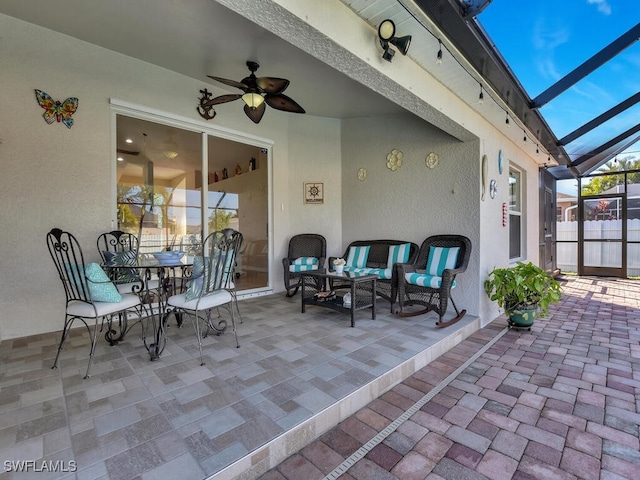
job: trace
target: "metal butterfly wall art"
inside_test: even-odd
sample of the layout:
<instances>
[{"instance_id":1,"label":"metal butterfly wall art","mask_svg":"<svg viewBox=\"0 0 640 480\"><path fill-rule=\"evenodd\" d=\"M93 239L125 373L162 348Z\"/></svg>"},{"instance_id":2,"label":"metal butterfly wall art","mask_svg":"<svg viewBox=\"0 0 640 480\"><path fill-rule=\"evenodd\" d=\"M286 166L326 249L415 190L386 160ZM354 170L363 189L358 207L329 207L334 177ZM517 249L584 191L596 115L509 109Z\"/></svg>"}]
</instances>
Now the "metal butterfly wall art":
<instances>
[{"instance_id":1,"label":"metal butterfly wall art","mask_svg":"<svg viewBox=\"0 0 640 480\"><path fill-rule=\"evenodd\" d=\"M43 115L44 120L49 124L55 123L53 121L61 122L69 128L73 126L74 120L72 116L76 111L78 107L78 98L74 97L67 98L64 102L54 101L50 95L43 91L35 89L36 98L39 104L45 111Z\"/></svg>"}]
</instances>

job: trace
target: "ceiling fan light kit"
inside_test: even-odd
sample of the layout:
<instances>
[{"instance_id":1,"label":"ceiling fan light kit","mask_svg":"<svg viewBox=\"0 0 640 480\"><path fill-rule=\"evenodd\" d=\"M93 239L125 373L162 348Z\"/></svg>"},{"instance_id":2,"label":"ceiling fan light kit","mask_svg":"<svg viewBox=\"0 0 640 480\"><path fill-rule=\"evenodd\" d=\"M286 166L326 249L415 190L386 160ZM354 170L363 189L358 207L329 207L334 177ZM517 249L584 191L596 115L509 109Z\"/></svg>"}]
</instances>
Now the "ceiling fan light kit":
<instances>
[{"instance_id":1,"label":"ceiling fan light kit","mask_svg":"<svg viewBox=\"0 0 640 480\"><path fill-rule=\"evenodd\" d=\"M395 37L395 25L393 21L389 19L385 19L379 26L378 31L379 42L383 49L383 53L382 58L387 61L391 62L396 51L390 47L389 44L393 45L399 50L402 55L406 55L409 49L412 37L409 35L402 37Z\"/></svg>"},{"instance_id":2,"label":"ceiling fan light kit","mask_svg":"<svg viewBox=\"0 0 640 480\"><path fill-rule=\"evenodd\" d=\"M240 82L210 75L208 77L226 85L238 88L245 93L239 94L226 94L214 98L206 97L202 90L203 95L200 99L198 111L203 118L208 118L204 115L211 111L214 105L230 102L242 98L245 104L243 108L246 115L256 124L260 122L266 110L266 105L278 110L293 113L305 113L304 109L295 101L282 93L290 84L289 80L275 77L256 77L255 73L259 67L258 63L247 60L246 64L251 73Z\"/></svg>"}]
</instances>

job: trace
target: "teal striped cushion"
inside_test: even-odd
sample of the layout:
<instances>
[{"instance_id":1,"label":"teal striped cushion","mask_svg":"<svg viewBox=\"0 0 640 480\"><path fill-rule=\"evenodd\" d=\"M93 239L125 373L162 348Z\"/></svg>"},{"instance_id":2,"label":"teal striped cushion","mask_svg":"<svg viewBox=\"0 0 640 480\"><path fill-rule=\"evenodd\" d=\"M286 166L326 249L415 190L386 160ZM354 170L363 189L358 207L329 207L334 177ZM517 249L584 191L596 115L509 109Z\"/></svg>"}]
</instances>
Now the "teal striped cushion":
<instances>
[{"instance_id":1,"label":"teal striped cushion","mask_svg":"<svg viewBox=\"0 0 640 480\"><path fill-rule=\"evenodd\" d=\"M353 246L349 248L349 252L346 261L346 266L350 267L354 267L361 268L365 267L368 257L369 252L371 247L367 245L368 246Z\"/></svg>"},{"instance_id":2,"label":"teal striped cushion","mask_svg":"<svg viewBox=\"0 0 640 480\"><path fill-rule=\"evenodd\" d=\"M406 282L410 284L424 287L433 288L435 289L440 288L442 280L441 276L430 275L426 274L414 273L406 273L405 278ZM454 280L452 283L452 288L456 286L456 282Z\"/></svg>"},{"instance_id":3,"label":"teal striped cushion","mask_svg":"<svg viewBox=\"0 0 640 480\"><path fill-rule=\"evenodd\" d=\"M455 268L458 255L460 248L456 247L447 248L443 247L436 247L430 246L426 269L426 274L434 276L442 276L443 271L446 269L451 269Z\"/></svg>"},{"instance_id":4,"label":"teal striped cushion","mask_svg":"<svg viewBox=\"0 0 640 480\"><path fill-rule=\"evenodd\" d=\"M315 265L307 265L293 264L289 266L289 271L292 272L300 272L304 271L317 270L318 268L317 262Z\"/></svg>"},{"instance_id":5,"label":"teal striped cushion","mask_svg":"<svg viewBox=\"0 0 640 480\"><path fill-rule=\"evenodd\" d=\"M376 275L381 279L391 279L392 277L392 270L389 268L385 269L379 268L361 268L363 269L358 269L359 272L367 274Z\"/></svg>"},{"instance_id":6,"label":"teal striped cushion","mask_svg":"<svg viewBox=\"0 0 640 480\"><path fill-rule=\"evenodd\" d=\"M398 245L391 245L389 248L387 267L388 269L392 268L395 263L405 263L408 261L410 252L410 244L408 243Z\"/></svg>"},{"instance_id":7,"label":"teal striped cushion","mask_svg":"<svg viewBox=\"0 0 640 480\"><path fill-rule=\"evenodd\" d=\"M293 260L292 265L317 265L319 261L318 258L314 257L300 257Z\"/></svg>"}]
</instances>

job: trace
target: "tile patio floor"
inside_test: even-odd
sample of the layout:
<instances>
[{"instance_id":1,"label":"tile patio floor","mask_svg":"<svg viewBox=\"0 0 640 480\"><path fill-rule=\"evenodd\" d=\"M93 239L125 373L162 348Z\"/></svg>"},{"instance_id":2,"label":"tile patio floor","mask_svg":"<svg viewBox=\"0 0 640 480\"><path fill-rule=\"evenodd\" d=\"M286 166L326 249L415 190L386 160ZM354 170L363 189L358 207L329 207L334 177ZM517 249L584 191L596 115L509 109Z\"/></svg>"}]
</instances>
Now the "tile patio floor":
<instances>
[{"instance_id":1,"label":"tile patio floor","mask_svg":"<svg viewBox=\"0 0 640 480\"><path fill-rule=\"evenodd\" d=\"M476 333L380 397L262 476L259 480L338 479L344 480L429 479L640 479L639 423L640 417L640 283L631 280L569 277L564 279L564 291L561 303L552 307L550 317L537 320L531 331L505 330L506 320L499 319Z\"/></svg>"},{"instance_id":2,"label":"tile patio floor","mask_svg":"<svg viewBox=\"0 0 640 480\"><path fill-rule=\"evenodd\" d=\"M111 348L102 337L98 343L91 378L82 379L88 359L89 342L85 328L74 330L61 355L59 369L51 370L59 335L45 334L0 342L0 480L29 478L46 479L165 479L198 480L212 476L217 479L255 478L360 409L394 385L479 329L479 320L469 315L454 326L442 330L434 326L436 316L401 318L390 315L388 303L379 300L374 321L366 310L358 313L355 328L349 328L349 317L320 307L308 307L305 314L300 313L300 296L288 299L282 294L247 299L239 302L244 322L237 327L241 348L237 350L231 332L205 339L206 366L200 366L197 344L190 322L178 330L172 319L167 347L160 360L152 363L141 343L139 325L133 328L124 341ZM17 461L31 461L26 472ZM61 324L63 319L51 318L52 323Z\"/></svg>"}]
</instances>

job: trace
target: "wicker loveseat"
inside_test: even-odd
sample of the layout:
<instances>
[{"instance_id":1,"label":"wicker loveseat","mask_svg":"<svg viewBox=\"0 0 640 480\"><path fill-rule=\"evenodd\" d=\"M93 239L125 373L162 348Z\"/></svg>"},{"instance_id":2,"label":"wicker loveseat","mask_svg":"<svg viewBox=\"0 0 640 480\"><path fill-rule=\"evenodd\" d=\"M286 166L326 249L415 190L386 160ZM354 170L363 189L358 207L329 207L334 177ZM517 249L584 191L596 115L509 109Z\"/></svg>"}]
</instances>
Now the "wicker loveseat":
<instances>
[{"instance_id":1,"label":"wicker loveseat","mask_svg":"<svg viewBox=\"0 0 640 480\"><path fill-rule=\"evenodd\" d=\"M413 263L417 256L419 248L417 244L400 240L358 240L349 244L342 258L346 260L345 272L369 273L378 275L376 286L377 294L390 302L392 313L397 294L397 273L394 266L397 262L404 263ZM340 281L340 279L331 279L330 284L331 289L344 288L350 288L349 283ZM333 261L338 257L329 257L328 269L333 270ZM350 253L354 264L350 265ZM357 260L353 257L358 253ZM359 247L364 250L356 251Z\"/></svg>"}]
</instances>

